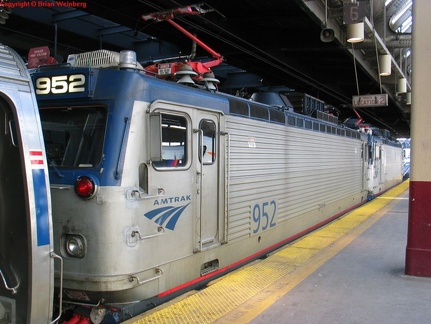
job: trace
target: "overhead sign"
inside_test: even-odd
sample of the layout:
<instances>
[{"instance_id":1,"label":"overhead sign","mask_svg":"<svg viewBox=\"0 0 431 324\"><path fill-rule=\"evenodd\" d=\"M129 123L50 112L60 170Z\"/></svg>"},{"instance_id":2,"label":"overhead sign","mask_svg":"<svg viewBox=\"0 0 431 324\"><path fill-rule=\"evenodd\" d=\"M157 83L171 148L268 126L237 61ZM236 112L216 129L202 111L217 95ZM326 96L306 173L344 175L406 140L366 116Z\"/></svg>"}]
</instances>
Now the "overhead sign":
<instances>
[{"instance_id":1,"label":"overhead sign","mask_svg":"<svg viewBox=\"0 0 431 324\"><path fill-rule=\"evenodd\" d=\"M29 50L28 59L28 68L35 68L42 64L40 63L46 61L47 61L50 56L50 51L48 47L49 46L43 46L41 47L32 48Z\"/></svg>"},{"instance_id":2,"label":"overhead sign","mask_svg":"<svg viewBox=\"0 0 431 324\"><path fill-rule=\"evenodd\" d=\"M388 106L388 94L370 94L372 95L367 95L353 96L352 99L352 105L354 108L373 107L383 107Z\"/></svg>"},{"instance_id":3,"label":"overhead sign","mask_svg":"<svg viewBox=\"0 0 431 324\"><path fill-rule=\"evenodd\" d=\"M359 1L359 0L355 3L351 2L343 4L343 20L345 24L351 24L358 23L362 21L366 15L366 8L367 4L366 1Z\"/></svg>"}]
</instances>

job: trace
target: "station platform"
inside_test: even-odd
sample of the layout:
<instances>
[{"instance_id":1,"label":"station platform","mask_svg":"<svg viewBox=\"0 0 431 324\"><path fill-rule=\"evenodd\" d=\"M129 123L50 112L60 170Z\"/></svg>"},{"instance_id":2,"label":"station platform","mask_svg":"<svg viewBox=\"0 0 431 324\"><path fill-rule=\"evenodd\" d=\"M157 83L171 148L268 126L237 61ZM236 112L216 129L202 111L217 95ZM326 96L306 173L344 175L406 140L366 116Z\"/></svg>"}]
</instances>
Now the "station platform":
<instances>
[{"instance_id":1,"label":"station platform","mask_svg":"<svg viewBox=\"0 0 431 324\"><path fill-rule=\"evenodd\" d=\"M409 182L406 181L362 206L348 213L327 225L299 239L276 251L264 259L256 261L213 282L204 289L189 293L130 320L124 323L251 323L255 324L266 323L425 323L431 321L431 278L413 277L404 275L408 214L408 194Z\"/></svg>"}]
</instances>

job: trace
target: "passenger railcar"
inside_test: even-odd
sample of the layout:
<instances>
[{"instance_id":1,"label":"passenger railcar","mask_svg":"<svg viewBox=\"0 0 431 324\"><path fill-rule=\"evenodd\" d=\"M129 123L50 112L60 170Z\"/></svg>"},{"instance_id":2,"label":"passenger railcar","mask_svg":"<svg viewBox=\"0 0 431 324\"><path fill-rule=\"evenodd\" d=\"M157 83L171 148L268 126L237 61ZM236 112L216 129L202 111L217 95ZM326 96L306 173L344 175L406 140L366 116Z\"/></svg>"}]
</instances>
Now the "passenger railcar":
<instances>
[{"instance_id":1,"label":"passenger railcar","mask_svg":"<svg viewBox=\"0 0 431 324\"><path fill-rule=\"evenodd\" d=\"M71 65L35 69L32 74L39 105L50 175L55 252L64 258L63 298L69 305L80 304L93 305L86 310L91 315L121 321L192 288L204 285L210 280L263 255L339 216L402 181L402 151L400 146L388 140L270 105L169 82L147 75L133 59L133 53L117 55L110 52L99 51L87 55L83 65L77 60Z\"/></svg>"},{"instance_id":2,"label":"passenger railcar","mask_svg":"<svg viewBox=\"0 0 431 324\"><path fill-rule=\"evenodd\" d=\"M21 57L13 49L0 44L0 174L0 323L49 323L53 317L54 267L54 258L58 257L53 251L50 195L48 173L43 140L35 94L29 73Z\"/></svg>"}]
</instances>

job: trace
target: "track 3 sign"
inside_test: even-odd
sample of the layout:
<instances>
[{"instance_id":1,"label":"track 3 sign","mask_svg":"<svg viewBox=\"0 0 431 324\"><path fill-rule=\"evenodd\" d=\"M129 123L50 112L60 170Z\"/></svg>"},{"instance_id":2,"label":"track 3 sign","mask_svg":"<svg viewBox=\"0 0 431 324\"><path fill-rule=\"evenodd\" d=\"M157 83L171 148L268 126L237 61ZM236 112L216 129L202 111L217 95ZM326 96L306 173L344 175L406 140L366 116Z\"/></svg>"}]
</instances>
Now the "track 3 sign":
<instances>
[{"instance_id":1,"label":"track 3 sign","mask_svg":"<svg viewBox=\"0 0 431 324\"><path fill-rule=\"evenodd\" d=\"M369 107L381 107L388 106L388 95L386 94L370 94L372 95L368 95L354 96L352 98L352 105L354 108Z\"/></svg>"}]
</instances>

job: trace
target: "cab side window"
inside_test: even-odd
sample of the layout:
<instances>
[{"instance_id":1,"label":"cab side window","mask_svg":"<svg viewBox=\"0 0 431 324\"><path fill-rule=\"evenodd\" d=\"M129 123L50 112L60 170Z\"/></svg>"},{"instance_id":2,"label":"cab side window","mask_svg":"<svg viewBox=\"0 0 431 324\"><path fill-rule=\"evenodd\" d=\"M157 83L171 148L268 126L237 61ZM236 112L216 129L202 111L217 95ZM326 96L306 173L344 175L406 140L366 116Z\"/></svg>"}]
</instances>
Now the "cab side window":
<instances>
[{"instance_id":1,"label":"cab side window","mask_svg":"<svg viewBox=\"0 0 431 324\"><path fill-rule=\"evenodd\" d=\"M202 120L200 123L200 128L202 131L203 143L199 143L199 148L202 148L202 152L199 152L199 158L202 157L203 159L203 164L213 164L216 159L216 126L214 122L210 120Z\"/></svg>"},{"instance_id":2,"label":"cab side window","mask_svg":"<svg viewBox=\"0 0 431 324\"><path fill-rule=\"evenodd\" d=\"M166 114L162 114L162 161L153 162L153 164L157 169L162 168L173 168L185 166L187 162L186 146L187 140L188 126L186 118L182 116Z\"/></svg>"}]
</instances>

